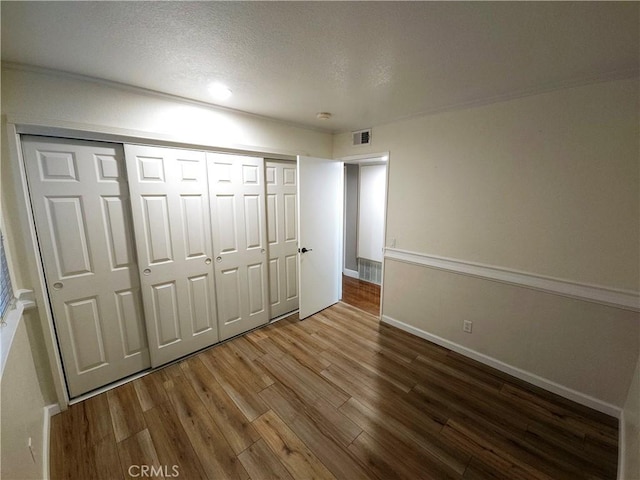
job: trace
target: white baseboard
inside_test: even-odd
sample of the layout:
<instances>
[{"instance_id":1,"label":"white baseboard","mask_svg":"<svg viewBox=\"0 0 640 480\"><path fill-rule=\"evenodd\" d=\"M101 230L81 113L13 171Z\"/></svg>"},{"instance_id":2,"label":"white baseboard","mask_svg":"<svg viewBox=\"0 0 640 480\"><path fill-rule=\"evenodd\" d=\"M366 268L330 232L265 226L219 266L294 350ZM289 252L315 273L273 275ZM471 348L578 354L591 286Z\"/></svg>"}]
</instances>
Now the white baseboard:
<instances>
[{"instance_id":1,"label":"white baseboard","mask_svg":"<svg viewBox=\"0 0 640 480\"><path fill-rule=\"evenodd\" d=\"M385 315L381 316L381 321L458 353L522 380L573 401L619 419L622 413L620 408L544 378L516 367L512 366L494 358L450 341Z\"/></svg>"},{"instance_id":2,"label":"white baseboard","mask_svg":"<svg viewBox=\"0 0 640 480\"><path fill-rule=\"evenodd\" d=\"M343 273L344 275L349 277L358 279L359 278L359 274L358 271L344 268L343 271Z\"/></svg>"},{"instance_id":3,"label":"white baseboard","mask_svg":"<svg viewBox=\"0 0 640 480\"><path fill-rule=\"evenodd\" d=\"M50 455L49 457L50 449L50 418L60 412L62 412L58 404L44 406L43 423L42 468L42 476L44 480L48 480L50 478L49 463Z\"/></svg>"}]
</instances>

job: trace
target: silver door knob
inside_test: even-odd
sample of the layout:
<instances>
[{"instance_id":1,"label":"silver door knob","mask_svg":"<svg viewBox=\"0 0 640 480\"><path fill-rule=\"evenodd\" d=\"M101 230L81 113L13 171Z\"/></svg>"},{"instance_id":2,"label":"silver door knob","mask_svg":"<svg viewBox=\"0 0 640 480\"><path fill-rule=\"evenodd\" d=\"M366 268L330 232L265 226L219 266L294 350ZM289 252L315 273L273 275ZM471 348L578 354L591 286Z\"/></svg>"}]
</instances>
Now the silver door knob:
<instances>
[{"instance_id":1,"label":"silver door knob","mask_svg":"<svg viewBox=\"0 0 640 480\"><path fill-rule=\"evenodd\" d=\"M219 257L216 257L216 260L218 263L222 261L222 257L221 256L217 256Z\"/></svg>"},{"instance_id":2,"label":"silver door knob","mask_svg":"<svg viewBox=\"0 0 640 480\"><path fill-rule=\"evenodd\" d=\"M61 290L64 286L65 285L61 282L57 282L53 284L53 288L56 290Z\"/></svg>"},{"instance_id":3,"label":"silver door knob","mask_svg":"<svg viewBox=\"0 0 640 480\"><path fill-rule=\"evenodd\" d=\"M210 265L212 263L212 259L210 258L206 258L205 260L205 264L208 265Z\"/></svg>"},{"instance_id":4,"label":"silver door knob","mask_svg":"<svg viewBox=\"0 0 640 480\"><path fill-rule=\"evenodd\" d=\"M147 268L143 270L143 274L146 276L150 275L151 273L151 269Z\"/></svg>"}]
</instances>

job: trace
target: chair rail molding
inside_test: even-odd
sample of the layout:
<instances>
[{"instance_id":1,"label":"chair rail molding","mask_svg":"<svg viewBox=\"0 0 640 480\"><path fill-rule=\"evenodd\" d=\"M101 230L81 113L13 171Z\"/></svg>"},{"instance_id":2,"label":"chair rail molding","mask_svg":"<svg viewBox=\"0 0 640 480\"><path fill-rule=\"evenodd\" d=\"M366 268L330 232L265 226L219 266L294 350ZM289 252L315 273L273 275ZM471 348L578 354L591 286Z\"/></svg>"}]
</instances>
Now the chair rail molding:
<instances>
[{"instance_id":1,"label":"chair rail molding","mask_svg":"<svg viewBox=\"0 0 640 480\"><path fill-rule=\"evenodd\" d=\"M456 273L465 275L514 285L563 296L633 311L640 311L640 292L612 288L596 285L582 283L499 267L422 253L386 247L384 255L385 260L392 260Z\"/></svg>"}]
</instances>

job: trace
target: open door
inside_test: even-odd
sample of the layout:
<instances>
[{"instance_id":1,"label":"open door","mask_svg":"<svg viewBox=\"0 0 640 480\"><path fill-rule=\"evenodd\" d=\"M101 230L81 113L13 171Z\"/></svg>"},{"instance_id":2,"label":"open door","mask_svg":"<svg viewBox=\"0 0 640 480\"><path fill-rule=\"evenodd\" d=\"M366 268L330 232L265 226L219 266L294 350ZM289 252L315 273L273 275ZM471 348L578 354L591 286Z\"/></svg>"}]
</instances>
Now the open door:
<instances>
[{"instance_id":1,"label":"open door","mask_svg":"<svg viewBox=\"0 0 640 480\"><path fill-rule=\"evenodd\" d=\"M341 297L342 284L341 279L342 267L343 213L343 162L325 159L299 156L297 160L298 190L298 212L300 275L299 318L304 319L338 302Z\"/></svg>"}]
</instances>

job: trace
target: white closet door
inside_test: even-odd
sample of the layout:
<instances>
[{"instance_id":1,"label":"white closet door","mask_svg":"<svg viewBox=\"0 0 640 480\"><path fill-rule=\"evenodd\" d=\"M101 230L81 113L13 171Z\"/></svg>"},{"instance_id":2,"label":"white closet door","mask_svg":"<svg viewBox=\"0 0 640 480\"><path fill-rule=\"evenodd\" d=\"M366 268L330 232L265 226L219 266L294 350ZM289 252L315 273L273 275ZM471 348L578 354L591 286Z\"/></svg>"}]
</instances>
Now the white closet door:
<instances>
[{"instance_id":1,"label":"white closet door","mask_svg":"<svg viewBox=\"0 0 640 480\"><path fill-rule=\"evenodd\" d=\"M266 205L269 273L270 310L270 318L275 318L298 309L298 279L297 224L297 174L295 162L265 160L265 166L267 197Z\"/></svg>"},{"instance_id":2,"label":"white closet door","mask_svg":"<svg viewBox=\"0 0 640 480\"><path fill-rule=\"evenodd\" d=\"M47 285L70 397L74 397L147 368L150 364L142 312L135 252L133 248L129 202L122 146L105 143L23 136L22 143L30 193Z\"/></svg>"},{"instance_id":3,"label":"white closet door","mask_svg":"<svg viewBox=\"0 0 640 480\"><path fill-rule=\"evenodd\" d=\"M219 333L222 341L268 322L269 316L266 240L264 164L263 158L207 153L211 193L211 210L215 251L215 268Z\"/></svg>"},{"instance_id":4,"label":"white closet door","mask_svg":"<svg viewBox=\"0 0 640 480\"><path fill-rule=\"evenodd\" d=\"M125 149L141 282L143 290L143 299L152 366L158 366L218 342L214 292L214 281L206 158L203 152L144 146L126 145Z\"/></svg>"}]
</instances>

